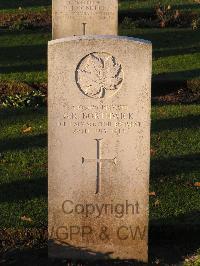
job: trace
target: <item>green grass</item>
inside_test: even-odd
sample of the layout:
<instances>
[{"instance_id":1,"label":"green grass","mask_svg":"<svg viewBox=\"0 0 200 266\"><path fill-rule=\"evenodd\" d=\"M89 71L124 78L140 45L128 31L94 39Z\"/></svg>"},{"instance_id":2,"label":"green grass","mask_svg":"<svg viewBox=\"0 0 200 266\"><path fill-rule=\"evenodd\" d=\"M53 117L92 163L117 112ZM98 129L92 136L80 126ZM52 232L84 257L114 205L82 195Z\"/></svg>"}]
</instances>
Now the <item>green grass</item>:
<instances>
[{"instance_id":1,"label":"green grass","mask_svg":"<svg viewBox=\"0 0 200 266\"><path fill-rule=\"evenodd\" d=\"M3 228L16 227L25 226L23 227L34 226L41 227L47 224L47 148L46 150L47 142L46 138L47 126L46 110L41 109L37 111L28 110L22 111L1 111L0 116L0 126L1 130L0 137L0 186L1 190L0 199L0 227ZM23 133L23 129L29 126L33 127L31 133ZM32 223L20 220L24 216L33 219Z\"/></svg>"},{"instance_id":2,"label":"green grass","mask_svg":"<svg viewBox=\"0 0 200 266\"><path fill-rule=\"evenodd\" d=\"M183 80L195 78L200 78L200 30L196 31L189 29L166 28L168 29L120 29L119 34L131 36L139 38L151 40L153 44L153 69L154 79L162 78L168 80ZM8 32L8 31L1 34L0 41L0 81L11 81L33 83L47 82L47 75L46 71L47 67L47 43L51 38L51 34L47 32Z\"/></svg>"},{"instance_id":3,"label":"green grass","mask_svg":"<svg viewBox=\"0 0 200 266\"><path fill-rule=\"evenodd\" d=\"M197 129L199 128L200 106L192 105L169 105L167 106L153 107L152 114L152 131L151 146L155 153L156 154L152 157L151 168L151 190L156 192L157 197L151 202L151 217L157 224L158 217L160 222L174 224L175 222L180 224L183 223L194 224L199 223L200 197L200 190L193 186L194 183L199 181L200 171L199 167L200 157L200 133ZM156 200L159 200L159 205L156 207L153 206Z\"/></svg>"},{"instance_id":4,"label":"green grass","mask_svg":"<svg viewBox=\"0 0 200 266\"><path fill-rule=\"evenodd\" d=\"M166 80L184 80L196 78L200 78L200 30L196 31L190 29L186 29L169 28L165 29L126 29L128 30L122 29L120 30L120 34L149 40L153 43L153 74L155 79L162 78Z\"/></svg>"},{"instance_id":5,"label":"green grass","mask_svg":"<svg viewBox=\"0 0 200 266\"><path fill-rule=\"evenodd\" d=\"M46 74L47 64L47 43L50 38L50 33L40 32L41 33L33 32L23 32L25 33L17 32L10 32L6 33L3 33L0 38L0 45L1 49L0 54L0 81L12 81L34 83L46 82L47 78L47 72Z\"/></svg>"},{"instance_id":6,"label":"green grass","mask_svg":"<svg viewBox=\"0 0 200 266\"><path fill-rule=\"evenodd\" d=\"M151 145L155 153L151 161L151 182L150 190L156 192L156 197L151 197L151 205L150 214L152 223L159 224L173 224L178 225L186 223L193 224L199 224L199 219L197 212L200 208L200 190L193 186L194 182L199 181L199 166L200 134L198 130L198 117L200 114L200 106L194 105L180 105L169 106L165 105L163 106L153 106L152 111L152 130ZM40 227L47 224L47 143L46 136L47 128L46 109L41 109L35 111L27 110L0 111L0 149L1 153L0 164L0 187L1 191L0 198L0 227L23 227L35 226ZM32 131L28 133L22 133L24 125L32 127ZM24 222L19 218L25 216L31 218L33 222ZM156 200L159 200L159 205L155 206Z\"/></svg>"}]
</instances>

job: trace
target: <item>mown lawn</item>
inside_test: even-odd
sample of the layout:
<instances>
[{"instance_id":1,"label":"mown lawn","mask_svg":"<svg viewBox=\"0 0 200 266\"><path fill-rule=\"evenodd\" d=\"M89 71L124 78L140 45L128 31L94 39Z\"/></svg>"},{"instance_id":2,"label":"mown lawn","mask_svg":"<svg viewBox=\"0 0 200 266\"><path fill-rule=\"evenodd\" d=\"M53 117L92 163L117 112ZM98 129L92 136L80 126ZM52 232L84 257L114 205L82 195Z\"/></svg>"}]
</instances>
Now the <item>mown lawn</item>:
<instances>
[{"instance_id":1,"label":"mown lawn","mask_svg":"<svg viewBox=\"0 0 200 266\"><path fill-rule=\"evenodd\" d=\"M178 80L183 80L195 78L200 78L200 30L184 29L171 28L163 29L125 29L121 27L119 31L119 35L127 35L133 37L145 39L152 41L153 47L153 79ZM46 71L47 67L47 43L51 38L51 33L42 31L40 32L33 31L21 32L16 32L4 31L0 37L0 81L12 81L32 83L39 83L47 81L47 75Z\"/></svg>"},{"instance_id":2,"label":"mown lawn","mask_svg":"<svg viewBox=\"0 0 200 266\"><path fill-rule=\"evenodd\" d=\"M0 135L0 208L0 227L3 228L17 227L21 225L27 227L30 225L41 227L47 224L47 117L46 110L42 109L35 111L25 109L27 110L0 111L0 126L1 130ZM31 218L33 223L22 221L21 217ZM31 126L31 131L25 133L23 131Z\"/></svg>"},{"instance_id":3,"label":"mown lawn","mask_svg":"<svg viewBox=\"0 0 200 266\"><path fill-rule=\"evenodd\" d=\"M46 71L47 67L47 43L51 38L51 34L46 32L33 32L5 32L1 34L0 39L0 80L6 81L27 82L34 83L47 82L47 75Z\"/></svg>"},{"instance_id":4,"label":"mown lawn","mask_svg":"<svg viewBox=\"0 0 200 266\"><path fill-rule=\"evenodd\" d=\"M200 222L199 218L200 202L200 190L193 185L200 180L200 170L199 166L200 162L200 122L200 106L196 105L165 105L163 106L153 106L152 111L152 131L151 146L152 150L151 171L151 190L156 192L157 197L151 201L151 217L157 224L157 221L169 224L173 224L177 222L179 224L196 224ZM157 207L152 206L157 203Z\"/></svg>"},{"instance_id":5,"label":"mown lawn","mask_svg":"<svg viewBox=\"0 0 200 266\"><path fill-rule=\"evenodd\" d=\"M200 132L198 131L199 125L200 106L196 105L165 105L163 106L153 106L152 111L152 132L151 147L152 151L151 172L151 180L150 191L156 193L156 196L151 196L150 220L153 224L166 225L171 224L175 225L186 224L199 224L198 210L200 209L200 190L193 185L199 181L200 174L199 169ZM42 227L47 225L47 122L46 109L30 110L21 110L6 111L6 110L0 112L0 189L0 228L19 227ZM31 131L23 132L23 131L31 126ZM28 218L28 221L23 221L23 217Z\"/></svg>"},{"instance_id":6,"label":"mown lawn","mask_svg":"<svg viewBox=\"0 0 200 266\"><path fill-rule=\"evenodd\" d=\"M122 35L144 39L151 40L153 47L153 79L175 80L200 79L200 30L193 30L188 28L182 29L175 28L157 29L124 29L120 28L120 34Z\"/></svg>"}]
</instances>

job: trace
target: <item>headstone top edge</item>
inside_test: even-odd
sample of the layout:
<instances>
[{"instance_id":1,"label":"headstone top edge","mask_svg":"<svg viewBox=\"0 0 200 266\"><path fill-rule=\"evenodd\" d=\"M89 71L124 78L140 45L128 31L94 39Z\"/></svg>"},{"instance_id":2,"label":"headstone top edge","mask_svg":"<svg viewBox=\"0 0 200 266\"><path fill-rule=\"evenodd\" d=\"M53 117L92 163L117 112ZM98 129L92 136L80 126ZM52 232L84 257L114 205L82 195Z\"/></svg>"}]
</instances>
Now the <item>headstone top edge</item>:
<instances>
[{"instance_id":1,"label":"headstone top edge","mask_svg":"<svg viewBox=\"0 0 200 266\"><path fill-rule=\"evenodd\" d=\"M66 42L76 41L83 40L118 40L136 42L136 43L145 45L152 46L152 45L151 41L146 40L132 37L121 36L109 35L81 35L79 36L70 36L63 38L58 39L49 41L48 44L49 46Z\"/></svg>"}]
</instances>

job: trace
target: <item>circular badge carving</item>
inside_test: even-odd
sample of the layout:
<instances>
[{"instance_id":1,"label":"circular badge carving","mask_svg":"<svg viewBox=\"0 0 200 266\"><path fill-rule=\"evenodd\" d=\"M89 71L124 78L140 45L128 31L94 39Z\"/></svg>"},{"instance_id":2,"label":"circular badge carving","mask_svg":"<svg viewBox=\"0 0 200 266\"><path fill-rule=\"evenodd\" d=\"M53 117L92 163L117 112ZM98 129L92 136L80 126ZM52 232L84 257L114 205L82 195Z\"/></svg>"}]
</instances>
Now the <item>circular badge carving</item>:
<instances>
[{"instance_id":1,"label":"circular badge carving","mask_svg":"<svg viewBox=\"0 0 200 266\"><path fill-rule=\"evenodd\" d=\"M76 70L76 82L78 87L84 95L93 98L106 98L114 95L121 87L123 80L123 72L121 64L117 62L115 57L107 53L102 52L100 53L94 52L84 57L79 63Z\"/></svg>"}]
</instances>

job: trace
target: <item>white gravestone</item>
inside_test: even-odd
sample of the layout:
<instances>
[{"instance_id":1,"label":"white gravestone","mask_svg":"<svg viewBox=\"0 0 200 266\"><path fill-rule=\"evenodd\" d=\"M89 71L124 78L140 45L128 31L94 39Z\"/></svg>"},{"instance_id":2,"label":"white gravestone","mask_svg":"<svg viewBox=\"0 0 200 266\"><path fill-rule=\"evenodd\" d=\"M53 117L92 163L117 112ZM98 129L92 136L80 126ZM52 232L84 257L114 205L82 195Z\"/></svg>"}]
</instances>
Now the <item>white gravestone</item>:
<instances>
[{"instance_id":1,"label":"white gravestone","mask_svg":"<svg viewBox=\"0 0 200 266\"><path fill-rule=\"evenodd\" d=\"M152 48L151 43L142 40L124 37L95 36L71 37L49 42L49 156L49 256L73 259L130 259L148 261L148 206L149 184L150 136L150 96Z\"/></svg>"},{"instance_id":2,"label":"white gravestone","mask_svg":"<svg viewBox=\"0 0 200 266\"><path fill-rule=\"evenodd\" d=\"M118 27L118 0L53 0L52 5L52 9L53 39L63 38L64 37L78 35L101 35L99 34L108 35L117 35Z\"/></svg>"}]
</instances>

